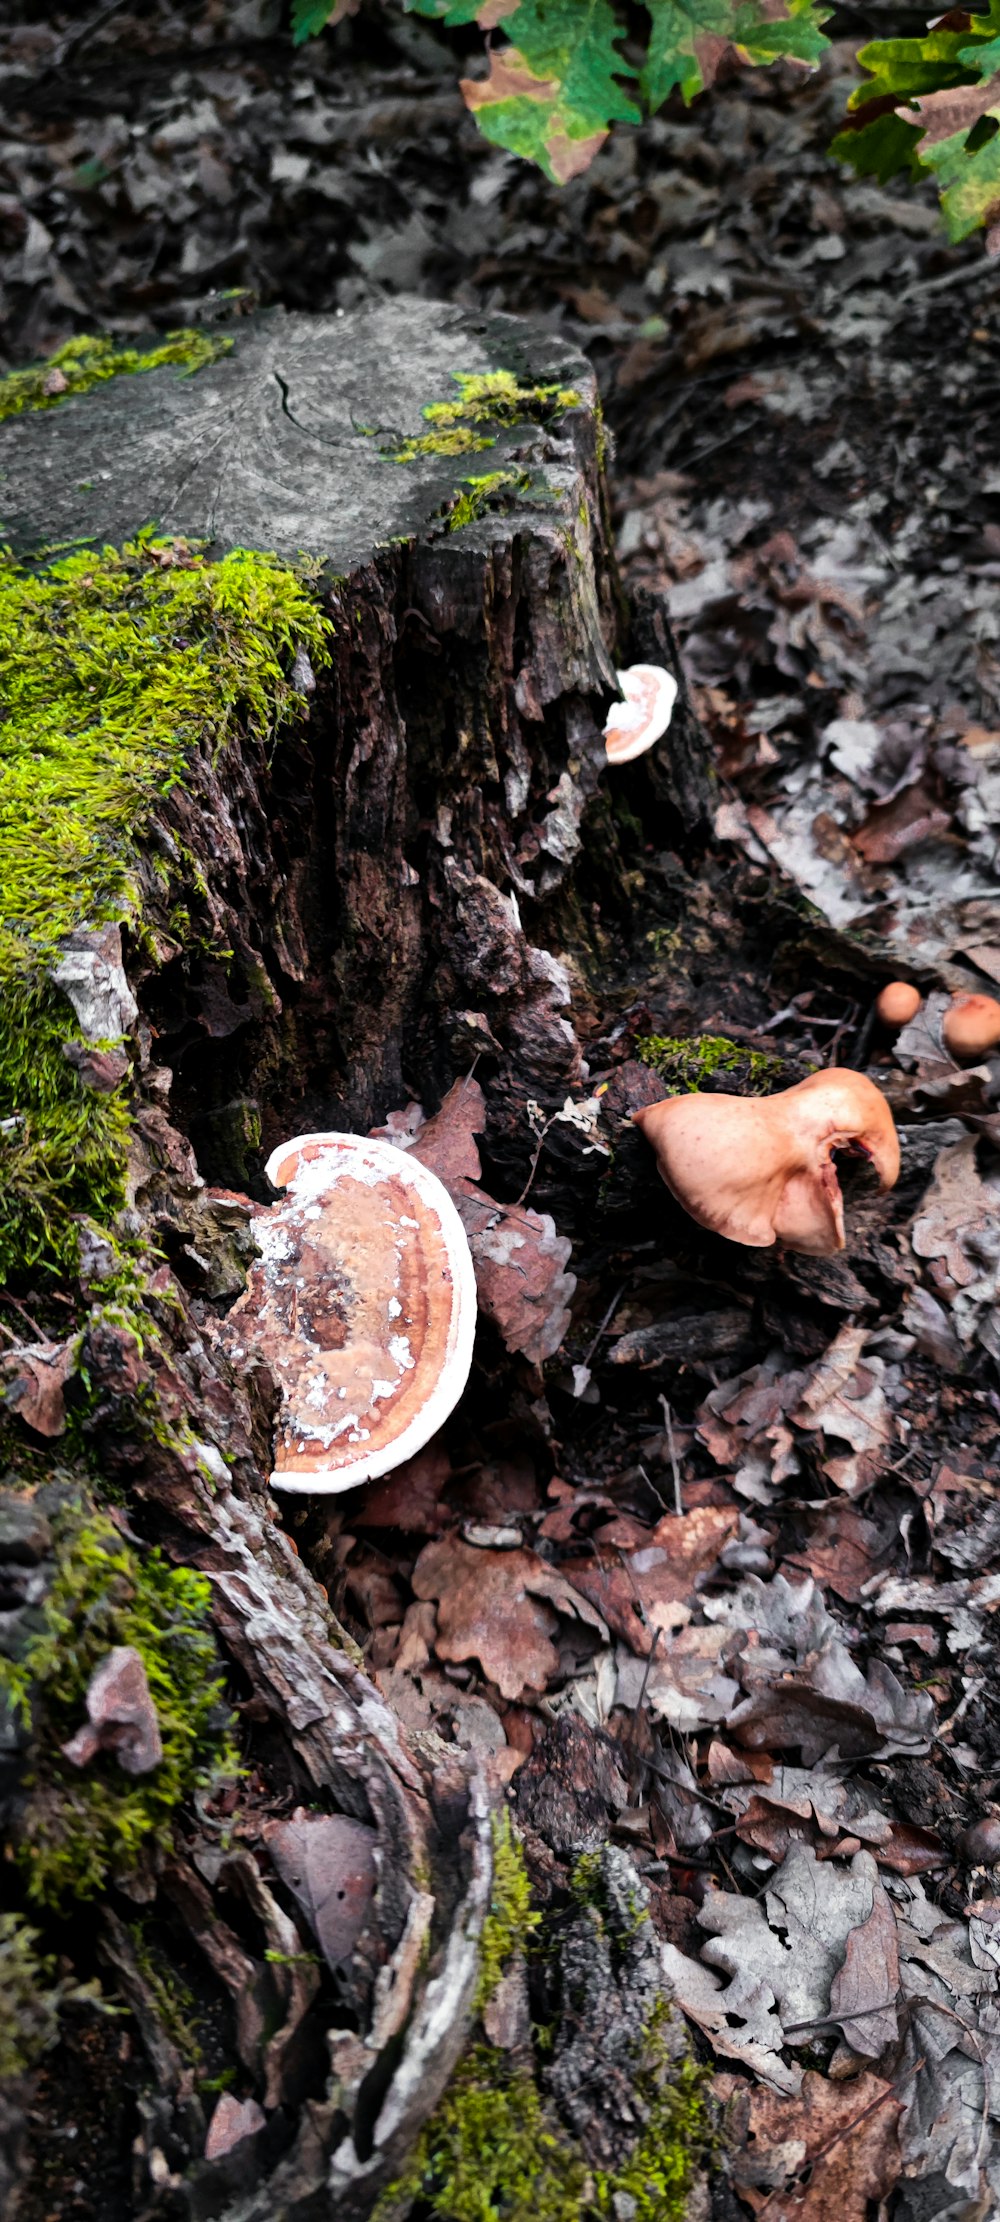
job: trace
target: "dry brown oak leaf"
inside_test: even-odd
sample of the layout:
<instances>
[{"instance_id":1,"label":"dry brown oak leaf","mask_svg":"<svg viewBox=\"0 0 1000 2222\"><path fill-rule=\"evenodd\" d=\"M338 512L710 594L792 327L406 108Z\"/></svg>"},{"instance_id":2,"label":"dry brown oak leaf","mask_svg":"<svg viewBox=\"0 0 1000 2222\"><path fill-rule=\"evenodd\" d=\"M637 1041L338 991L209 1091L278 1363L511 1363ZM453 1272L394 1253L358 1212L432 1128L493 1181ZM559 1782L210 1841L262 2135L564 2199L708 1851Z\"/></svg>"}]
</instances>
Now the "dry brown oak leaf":
<instances>
[{"instance_id":1,"label":"dry brown oak leaf","mask_svg":"<svg viewBox=\"0 0 1000 2222\"><path fill-rule=\"evenodd\" d=\"M392 1116L377 1135L408 1148L445 1183L463 1222L473 1256L480 1307L498 1328L509 1351L521 1353L537 1364L552 1356L562 1343L570 1318L569 1304L576 1286L575 1276L566 1270L571 1252L570 1240L558 1235L551 1217L519 1204L499 1205L478 1185L482 1168L475 1136L486 1128L486 1111L482 1090L474 1080L457 1081L432 1119L424 1121L416 1106Z\"/></svg>"},{"instance_id":2,"label":"dry brown oak leaf","mask_svg":"<svg viewBox=\"0 0 1000 2222\"><path fill-rule=\"evenodd\" d=\"M599 1613L563 1577L528 1548L506 1551L473 1547L453 1534L427 1544L413 1571L412 1584L417 1599L437 1601L436 1653L441 1660L459 1663L474 1657L505 1699L516 1701L526 1693L542 1693L560 1665L556 1642L559 1613L587 1621L607 1641L607 1628Z\"/></svg>"},{"instance_id":3,"label":"dry brown oak leaf","mask_svg":"<svg viewBox=\"0 0 1000 2222\"><path fill-rule=\"evenodd\" d=\"M733 2161L733 2180L740 2197L761 2222L867 2222L871 2202L887 2198L901 2171L898 2125L903 2108L891 2085L869 2072L843 2083L832 2083L814 2071L806 2072L798 2097L783 2097L757 2086L750 2097L746 2144Z\"/></svg>"}]
</instances>

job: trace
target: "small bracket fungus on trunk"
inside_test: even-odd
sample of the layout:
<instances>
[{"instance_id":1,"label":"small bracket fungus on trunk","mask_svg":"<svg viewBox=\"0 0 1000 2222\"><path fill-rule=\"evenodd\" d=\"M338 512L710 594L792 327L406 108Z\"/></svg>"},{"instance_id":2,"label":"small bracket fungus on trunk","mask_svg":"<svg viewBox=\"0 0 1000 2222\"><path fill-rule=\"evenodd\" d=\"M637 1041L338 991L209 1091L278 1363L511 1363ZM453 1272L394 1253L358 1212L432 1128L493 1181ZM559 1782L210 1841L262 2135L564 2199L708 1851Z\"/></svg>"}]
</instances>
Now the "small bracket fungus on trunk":
<instances>
[{"instance_id":1,"label":"small bracket fungus on trunk","mask_svg":"<svg viewBox=\"0 0 1000 2222\"><path fill-rule=\"evenodd\" d=\"M671 1098L635 1112L634 1119L655 1150L662 1179L685 1209L701 1225L747 1247L768 1247L779 1241L792 1251L829 1256L845 1248L843 1200L833 1159L837 1150L861 1151L871 1162L883 1188L892 1188L899 1174L900 1150L891 1111L879 1089L863 1075L847 1068L829 1068L772 1097L750 1099L694 1093Z\"/></svg>"},{"instance_id":2,"label":"small bracket fungus on trunk","mask_svg":"<svg viewBox=\"0 0 1000 2222\"><path fill-rule=\"evenodd\" d=\"M615 673L625 701L612 706L604 730L607 759L612 764L627 763L650 749L669 727L678 692L678 683L672 674L660 666L639 664Z\"/></svg>"},{"instance_id":3,"label":"small bracket fungus on trunk","mask_svg":"<svg viewBox=\"0 0 1000 2222\"><path fill-rule=\"evenodd\" d=\"M944 1017L942 1032L945 1047L958 1064L971 1064L990 1054L1000 1046L1000 1001L988 995L972 993L953 997Z\"/></svg>"},{"instance_id":4,"label":"small bracket fungus on trunk","mask_svg":"<svg viewBox=\"0 0 1000 2222\"><path fill-rule=\"evenodd\" d=\"M876 998L875 1010L879 1022L888 1029L896 1030L914 1019L920 1009L922 998L919 989L912 983L895 979L885 985Z\"/></svg>"},{"instance_id":5,"label":"small bracket fungus on trunk","mask_svg":"<svg viewBox=\"0 0 1000 2222\"><path fill-rule=\"evenodd\" d=\"M321 1133L297 1137L273 1151L265 1171L274 1186L288 1188L283 1200L256 1213L252 1228L261 1254L250 1270L248 1289L228 1315L225 1340L237 1363L248 1345L269 1362L282 1390L272 1482L287 1491L338 1492L385 1473L415 1454L443 1424L462 1394L470 1371L476 1320L476 1284L468 1241L454 1205L438 1177L418 1160L388 1143L348 1134Z\"/></svg>"}]
</instances>

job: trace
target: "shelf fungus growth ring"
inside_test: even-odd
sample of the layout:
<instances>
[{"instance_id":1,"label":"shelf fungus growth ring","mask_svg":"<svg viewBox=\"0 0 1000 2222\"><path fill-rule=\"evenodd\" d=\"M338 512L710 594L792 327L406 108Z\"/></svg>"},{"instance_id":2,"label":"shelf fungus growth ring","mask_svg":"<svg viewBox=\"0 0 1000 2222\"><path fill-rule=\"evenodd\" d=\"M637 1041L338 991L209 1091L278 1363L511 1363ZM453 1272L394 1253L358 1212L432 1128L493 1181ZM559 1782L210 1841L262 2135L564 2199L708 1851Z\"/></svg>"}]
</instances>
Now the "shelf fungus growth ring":
<instances>
[{"instance_id":1,"label":"shelf fungus growth ring","mask_svg":"<svg viewBox=\"0 0 1000 2222\"><path fill-rule=\"evenodd\" d=\"M467 1238L454 1205L439 1179L418 1160L387 1142L337 1132L298 1136L273 1151L265 1170L273 1186L286 1188L284 1198L256 1213L252 1227L261 1254L250 1269L248 1289L228 1314L226 1340L234 1363L251 1352L267 1361L282 1390L271 1482L286 1491L337 1493L384 1474L418 1452L443 1424L464 1391L471 1365L477 1310L475 1276Z\"/></svg>"}]
</instances>

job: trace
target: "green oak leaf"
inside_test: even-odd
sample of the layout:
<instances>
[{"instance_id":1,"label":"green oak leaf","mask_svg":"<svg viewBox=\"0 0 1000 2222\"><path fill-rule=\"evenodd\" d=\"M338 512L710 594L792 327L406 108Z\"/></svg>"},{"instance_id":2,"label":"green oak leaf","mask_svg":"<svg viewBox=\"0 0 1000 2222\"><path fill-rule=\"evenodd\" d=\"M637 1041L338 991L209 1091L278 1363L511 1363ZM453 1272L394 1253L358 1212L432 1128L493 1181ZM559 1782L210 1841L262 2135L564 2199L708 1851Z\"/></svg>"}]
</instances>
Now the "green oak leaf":
<instances>
[{"instance_id":1,"label":"green oak leaf","mask_svg":"<svg viewBox=\"0 0 1000 2222\"><path fill-rule=\"evenodd\" d=\"M735 47L743 60L760 66L784 58L815 66L829 44L820 28L832 9L816 0L786 0L786 13L775 16L770 0L644 0L652 23L648 50L640 81L650 112L657 110L676 87L687 104L714 80L725 46Z\"/></svg>"}]
</instances>

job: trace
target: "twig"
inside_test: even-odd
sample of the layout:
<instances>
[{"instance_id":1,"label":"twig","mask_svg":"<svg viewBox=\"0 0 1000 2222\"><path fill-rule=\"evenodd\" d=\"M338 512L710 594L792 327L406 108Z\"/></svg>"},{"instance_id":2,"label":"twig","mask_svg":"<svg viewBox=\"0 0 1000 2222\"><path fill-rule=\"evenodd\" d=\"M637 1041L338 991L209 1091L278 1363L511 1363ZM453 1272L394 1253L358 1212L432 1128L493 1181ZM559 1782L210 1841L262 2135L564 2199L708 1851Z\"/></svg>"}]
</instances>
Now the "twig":
<instances>
[{"instance_id":1,"label":"twig","mask_svg":"<svg viewBox=\"0 0 1000 2222\"><path fill-rule=\"evenodd\" d=\"M592 1341L584 1356L583 1365L589 1367L600 1343L608 1329L629 1283L630 1276L620 1288L610 1304Z\"/></svg>"},{"instance_id":2,"label":"twig","mask_svg":"<svg viewBox=\"0 0 1000 2222\"><path fill-rule=\"evenodd\" d=\"M550 1128L559 1114L552 1114L544 1123L538 1137L526 1184L512 1208L517 1209L524 1205L534 1180L542 1150Z\"/></svg>"},{"instance_id":3,"label":"twig","mask_svg":"<svg viewBox=\"0 0 1000 2222\"><path fill-rule=\"evenodd\" d=\"M661 1393L659 1400L663 1409L666 1436L673 1480L676 1516L684 1517L680 1475L673 1432L671 1408L666 1396Z\"/></svg>"}]
</instances>

